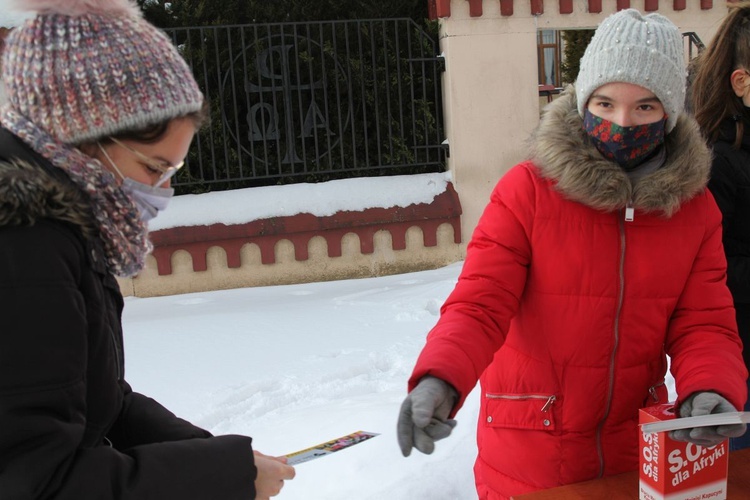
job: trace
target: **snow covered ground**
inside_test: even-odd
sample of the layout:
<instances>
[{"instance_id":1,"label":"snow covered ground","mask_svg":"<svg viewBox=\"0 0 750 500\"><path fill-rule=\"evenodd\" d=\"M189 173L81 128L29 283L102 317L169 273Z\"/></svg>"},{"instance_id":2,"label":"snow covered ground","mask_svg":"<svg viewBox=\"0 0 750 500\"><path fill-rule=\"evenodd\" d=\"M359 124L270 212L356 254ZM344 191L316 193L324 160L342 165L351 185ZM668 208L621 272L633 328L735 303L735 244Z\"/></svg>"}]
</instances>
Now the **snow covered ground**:
<instances>
[{"instance_id":1,"label":"snow covered ground","mask_svg":"<svg viewBox=\"0 0 750 500\"><path fill-rule=\"evenodd\" d=\"M279 499L365 500L434 500L475 499L472 468L476 450L474 432L478 409L478 392L474 391L457 417L459 424L451 437L438 443L435 453L429 457L415 451L408 459L401 456L394 431L399 408L406 393L406 382L429 328L438 320L439 308L455 284L461 263L436 270L368 279L220 291L153 298L127 298L125 312L126 375L134 389L153 397L177 414L217 434L236 433L253 435L255 448L267 454L284 455L360 430L375 432L381 435L339 452L296 466L297 478L287 483Z\"/></svg>"},{"instance_id":2,"label":"snow covered ground","mask_svg":"<svg viewBox=\"0 0 750 500\"><path fill-rule=\"evenodd\" d=\"M415 451L409 459L401 456L395 433L398 410L406 392L406 382L429 330L438 319L439 308L456 283L461 262L438 270L379 278L221 291L144 299L127 298L124 316L127 377L134 389L157 399L173 412L217 434L245 434L253 437L255 448L269 455L286 455L363 429L381 435L350 448L297 466L297 477L286 485L280 498L314 500L420 499L447 500L476 498L472 469L476 449L474 432L478 409L478 393L472 394L458 416L459 425L450 438L441 442L431 457ZM278 186L174 197L167 210L150 224L150 229L218 223L233 224L269 217L307 212L322 217L340 211L429 203L446 188L450 173L339 180L325 183Z\"/></svg>"},{"instance_id":3,"label":"snow covered ground","mask_svg":"<svg viewBox=\"0 0 750 500\"><path fill-rule=\"evenodd\" d=\"M297 478L288 482L279 498L313 500L476 500L472 471L476 450L474 434L478 410L478 393L475 389L457 416L458 426L430 457L414 451L408 459L400 455L394 430L407 379L428 331L438 319L439 308L456 283L461 262L440 269L378 278L221 291L142 299L127 298L125 311L126 375L135 389L157 399L179 415L217 434L236 433L252 435L256 449L275 456L290 453L363 429L381 435L331 455L297 465Z\"/></svg>"},{"instance_id":4,"label":"snow covered ground","mask_svg":"<svg viewBox=\"0 0 750 500\"><path fill-rule=\"evenodd\" d=\"M293 500L476 500L472 468L476 452L475 431L480 396L476 388L457 415L458 427L428 456L415 451L408 459L401 456L395 433L398 411L406 392L406 382L429 331L438 319L439 309L454 286L461 268L461 262L435 270L376 278L209 292L151 298L127 298L124 316L127 378L136 390L155 398L175 413L217 434L237 433L253 436L255 449L271 455L286 455L363 429L381 435L352 447L296 466L297 478L287 483L279 498ZM153 222L152 229L198 224L239 223L258 218L307 212L323 216L337 211L427 203L444 190L450 177L449 173L357 179L176 197L166 212ZM673 380L667 380L673 394Z\"/></svg>"}]
</instances>

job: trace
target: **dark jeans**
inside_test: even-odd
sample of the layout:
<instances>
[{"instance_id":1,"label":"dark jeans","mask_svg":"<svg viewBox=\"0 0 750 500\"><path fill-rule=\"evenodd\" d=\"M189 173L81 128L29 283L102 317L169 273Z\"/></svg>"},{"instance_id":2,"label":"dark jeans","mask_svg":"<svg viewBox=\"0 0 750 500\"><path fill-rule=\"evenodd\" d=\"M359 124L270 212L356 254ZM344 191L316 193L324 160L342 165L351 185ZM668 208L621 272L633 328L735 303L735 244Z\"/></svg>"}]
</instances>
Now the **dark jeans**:
<instances>
[{"instance_id":1,"label":"dark jeans","mask_svg":"<svg viewBox=\"0 0 750 500\"><path fill-rule=\"evenodd\" d=\"M741 337L745 344L743 349L747 352L750 348L750 304L735 304L737 316L738 329ZM730 439L730 450L737 450L750 447L750 432L746 432L743 436L736 438ZM748 401L743 409L746 411L750 411L750 401ZM748 389L750 392L750 379L748 382Z\"/></svg>"}]
</instances>

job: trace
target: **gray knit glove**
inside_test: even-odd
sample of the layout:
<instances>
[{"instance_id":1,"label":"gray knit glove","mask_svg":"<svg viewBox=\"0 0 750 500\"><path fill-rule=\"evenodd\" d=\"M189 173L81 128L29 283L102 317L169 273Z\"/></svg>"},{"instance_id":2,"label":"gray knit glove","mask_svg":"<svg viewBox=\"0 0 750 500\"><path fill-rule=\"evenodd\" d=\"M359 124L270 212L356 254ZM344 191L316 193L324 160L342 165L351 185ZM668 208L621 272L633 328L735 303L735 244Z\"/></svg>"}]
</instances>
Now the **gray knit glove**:
<instances>
[{"instance_id":1,"label":"gray knit glove","mask_svg":"<svg viewBox=\"0 0 750 500\"><path fill-rule=\"evenodd\" d=\"M744 434L746 430L746 424L729 424L731 425L709 426L675 430L670 432L670 436L673 440L691 442L699 446L709 447L717 445L726 439L738 437ZM719 394L712 392L697 392L690 396L680 407L679 411L680 417L687 417L732 412L737 411L731 403Z\"/></svg>"},{"instance_id":2,"label":"gray knit glove","mask_svg":"<svg viewBox=\"0 0 750 500\"><path fill-rule=\"evenodd\" d=\"M434 442L449 436L456 424L455 420L447 418L453 408L458 397L457 393L453 387L441 379L426 375L417 385L406 398L401 406L397 426L397 434L399 445L404 456L409 456L413 447L426 454L431 454L434 450Z\"/></svg>"}]
</instances>

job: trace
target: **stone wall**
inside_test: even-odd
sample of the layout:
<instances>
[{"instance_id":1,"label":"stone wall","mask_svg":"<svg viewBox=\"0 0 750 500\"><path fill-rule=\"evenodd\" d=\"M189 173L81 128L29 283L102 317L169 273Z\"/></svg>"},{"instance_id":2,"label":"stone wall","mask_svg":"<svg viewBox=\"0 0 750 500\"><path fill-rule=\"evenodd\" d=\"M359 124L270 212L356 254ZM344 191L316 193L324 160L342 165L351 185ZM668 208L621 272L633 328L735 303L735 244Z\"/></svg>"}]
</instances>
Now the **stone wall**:
<instances>
[{"instance_id":1,"label":"stone wall","mask_svg":"<svg viewBox=\"0 0 750 500\"><path fill-rule=\"evenodd\" d=\"M119 280L124 294L145 297L252 286L260 286L367 277L436 268L460 260L464 254L461 244L461 205L452 184L448 183L446 190L429 203L413 204L407 207L373 208L360 211L341 211L325 218L308 214L262 219L234 225L216 224L205 226L177 227L154 231L150 236L155 248L147 263L147 268L134 279Z\"/></svg>"}]
</instances>

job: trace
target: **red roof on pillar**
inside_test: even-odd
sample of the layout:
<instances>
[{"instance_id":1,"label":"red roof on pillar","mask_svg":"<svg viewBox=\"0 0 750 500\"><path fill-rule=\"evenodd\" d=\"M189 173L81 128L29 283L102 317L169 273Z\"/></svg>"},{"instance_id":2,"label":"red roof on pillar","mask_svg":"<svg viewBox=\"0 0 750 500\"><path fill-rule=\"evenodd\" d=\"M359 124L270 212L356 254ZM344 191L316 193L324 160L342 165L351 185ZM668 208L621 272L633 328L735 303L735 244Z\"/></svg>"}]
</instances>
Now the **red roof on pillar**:
<instances>
[{"instance_id":1,"label":"red roof on pillar","mask_svg":"<svg viewBox=\"0 0 750 500\"><path fill-rule=\"evenodd\" d=\"M513 0L500 0L501 15L504 16L512 16L513 14Z\"/></svg>"},{"instance_id":2,"label":"red roof on pillar","mask_svg":"<svg viewBox=\"0 0 750 500\"><path fill-rule=\"evenodd\" d=\"M468 0L470 7L470 17L481 17L483 12L482 5L482 0Z\"/></svg>"},{"instance_id":3,"label":"red roof on pillar","mask_svg":"<svg viewBox=\"0 0 750 500\"><path fill-rule=\"evenodd\" d=\"M450 0L428 0L428 10L429 18L433 20L440 18L446 17L450 17Z\"/></svg>"},{"instance_id":4,"label":"red roof on pillar","mask_svg":"<svg viewBox=\"0 0 750 500\"><path fill-rule=\"evenodd\" d=\"M500 13L502 17L512 16L514 12L514 2L529 2L532 15L540 15L544 13L544 0L466 0L469 4L469 12L471 17L481 17L483 13L483 1L499 1L500 7ZM437 19L451 16L451 0L428 0L428 11L430 19ZM560 14L572 14L574 9L574 0L557 0ZM602 0L588 0L588 13L602 13ZM659 11L660 0L644 0L643 9L647 12ZM687 0L671 0L672 8L677 11L686 9ZM616 10L631 8L631 0L616 0ZM702 10L708 10L713 8L714 0L700 0L700 6ZM727 0L728 3L735 3L739 0ZM670 0L662 0L663 4L668 4ZM548 5L552 0L547 0Z\"/></svg>"}]
</instances>

